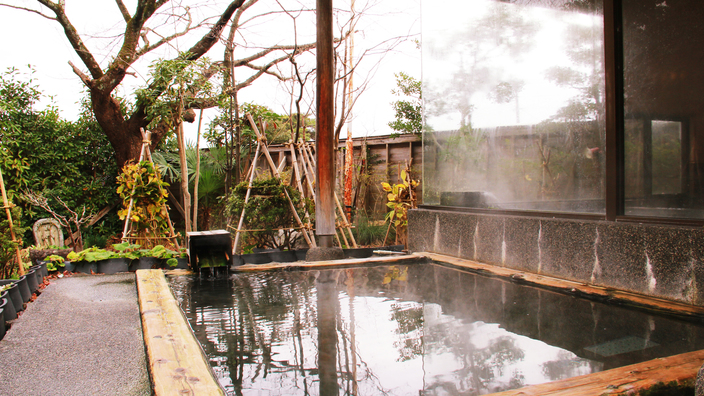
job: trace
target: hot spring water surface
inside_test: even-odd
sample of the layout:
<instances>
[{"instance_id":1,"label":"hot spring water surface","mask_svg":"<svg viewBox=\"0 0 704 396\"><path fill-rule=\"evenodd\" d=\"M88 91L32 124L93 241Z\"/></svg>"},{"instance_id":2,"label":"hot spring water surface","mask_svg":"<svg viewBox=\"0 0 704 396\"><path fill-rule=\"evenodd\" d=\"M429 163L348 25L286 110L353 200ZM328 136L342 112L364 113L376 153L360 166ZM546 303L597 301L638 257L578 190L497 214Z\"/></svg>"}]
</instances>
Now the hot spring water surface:
<instances>
[{"instance_id":1,"label":"hot spring water surface","mask_svg":"<svg viewBox=\"0 0 704 396\"><path fill-rule=\"evenodd\" d=\"M704 328L693 324L602 304L456 270L431 263L289 272L232 274L229 280L208 280L185 276L170 276L169 281L221 385L231 395L478 395L572 377L643 361L704 348Z\"/></svg>"}]
</instances>

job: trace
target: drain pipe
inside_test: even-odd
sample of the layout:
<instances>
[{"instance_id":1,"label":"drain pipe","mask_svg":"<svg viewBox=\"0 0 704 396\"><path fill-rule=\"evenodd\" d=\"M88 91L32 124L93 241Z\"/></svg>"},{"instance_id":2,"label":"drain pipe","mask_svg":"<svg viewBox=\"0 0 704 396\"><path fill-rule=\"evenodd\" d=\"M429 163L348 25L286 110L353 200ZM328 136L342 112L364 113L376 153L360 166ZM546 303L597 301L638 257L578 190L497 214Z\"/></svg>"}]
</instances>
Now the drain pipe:
<instances>
[{"instance_id":1,"label":"drain pipe","mask_svg":"<svg viewBox=\"0 0 704 396\"><path fill-rule=\"evenodd\" d=\"M334 186L335 178L334 145L334 61L332 0L316 0L317 47L316 114L316 155L317 159L316 174L316 235L318 239L318 248L311 248L307 254L307 261L319 261L344 257L340 248L334 248L335 220Z\"/></svg>"}]
</instances>

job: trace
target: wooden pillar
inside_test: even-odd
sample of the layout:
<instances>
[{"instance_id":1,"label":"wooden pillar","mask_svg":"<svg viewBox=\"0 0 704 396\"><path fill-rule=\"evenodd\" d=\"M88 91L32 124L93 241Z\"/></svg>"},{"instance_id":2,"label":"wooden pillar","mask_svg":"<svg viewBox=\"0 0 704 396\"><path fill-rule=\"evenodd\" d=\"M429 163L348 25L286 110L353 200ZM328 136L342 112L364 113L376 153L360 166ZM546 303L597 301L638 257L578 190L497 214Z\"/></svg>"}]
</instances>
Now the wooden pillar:
<instances>
[{"instance_id":1,"label":"wooden pillar","mask_svg":"<svg viewBox=\"0 0 704 396\"><path fill-rule=\"evenodd\" d=\"M320 240L320 247L332 247L335 233L335 213L334 192L335 174L334 151L334 74L333 23L332 0L316 0L317 43L316 120L316 154L317 158L316 183L316 233Z\"/></svg>"}]
</instances>

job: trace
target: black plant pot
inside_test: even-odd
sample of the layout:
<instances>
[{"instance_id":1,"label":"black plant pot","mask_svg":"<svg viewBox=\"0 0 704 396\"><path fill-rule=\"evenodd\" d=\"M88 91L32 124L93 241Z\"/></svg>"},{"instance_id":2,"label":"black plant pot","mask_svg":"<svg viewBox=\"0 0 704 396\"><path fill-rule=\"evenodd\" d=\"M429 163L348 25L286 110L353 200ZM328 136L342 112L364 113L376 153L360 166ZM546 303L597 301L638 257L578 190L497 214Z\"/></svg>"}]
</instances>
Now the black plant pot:
<instances>
[{"instance_id":1,"label":"black plant pot","mask_svg":"<svg viewBox=\"0 0 704 396\"><path fill-rule=\"evenodd\" d=\"M4 320L0 320L1 324L0 322L0 340L3 339L6 333L5 321ZM0 308L0 314L2 314L1 310L2 311L4 311L4 309Z\"/></svg>"},{"instance_id":2,"label":"black plant pot","mask_svg":"<svg viewBox=\"0 0 704 396\"><path fill-rule=\"evenodd\" d=\"M306 258L307 253L309 249L310 248L305 248L303 249L299 249L295 250L295 253L297 257L297 260L305 260Z\"/></svg>"},{"instance_id":3,"label":"black plant pot","mask_svg":"<svg viewBox=\"0 0 704 396\"><path fill-rule=\"evenodd\" d=\"M31 269L27 272L26 276L27 284L31 293L35 293L38 288L37 278L35 269Z\"/></svg>"},{"instance_id":4,"label":"black plant pot","mask_svg":"<svg viewBox=\"0 0 704 396\"><path fill-rule=\"evenodd\" d=\"M130 260L126 258L113 258L111 259L101 260L97 262L97 272L105 274L113 274L121 272L128 272L129 270Z\"/></svg>"},{"instance_id":5,"label":"black plant pot","mask_svg":"<svg viewBox=\"0 0 704 396\"><path fill-rule=\"evenodd\" d=\"M295 251L280 251L276 252L269 252L268 254L273 262L283 263L288 262L293 262L297 261L297 257Z\"/></svg>"},{"instance_id":6,"label":"black plant pot","mask_svg":"<svg viewBox=\"0 0 704 396\"><path fill-rule=\"evenodd\" d=\"M17 281L21 296L23 304L24 303L28 302L30 299L32 294L28 285L27 280L27 275L22 275L18 281Z\"/></svg>"},{"instance_id":7,"label":"black plant pot","mask_svg":"<svg viewBox=\"0 0 704 396\"><path fill-rule=\"evenodd\" d=\"M47 277L48 275L47 263L49 262L43 261L38 264L38 265L41 269L43 277Z\"/></svg>"},{"instance_id":8,"label":"black plant pot","mask_svg":"<svg viewBox=\"0 0 704 396\"><path fill-rule=\"evenodd\" d=\"M253 253L249 254L240 255L242 259L245 264L263 264L270 263L272 260L271 256L267 253Z\"/></svg>"},{"instance_id":9,"label":"black plant pot","mask_svg":"<svg viewBox=\"0 0 704 396\"><path fill-rule=\"evenodd\" d=\"M350 249L343 249L344 257L347 258L367 258L372 256L373 254L374 248L354 248Z\"/></svg>"},{"instance_id":10,"label":"black plant pot","mask_svg":"<svg viewBox=\"0 0 704 396\"><path fill-rule=\"evenodd\" d=\"M176 269L190 269L189 260L186 256L181 258L177 258L177 265L174 267L172 267L167 264L167 268Z\"/></svg>"},{"instance_id":11,"label":"black plant pot","mask_svg":"<svg viewBox=\"0 0 704 396\"><path fill-rule=\"evenodd\" d=\"M79 272L89 274L98 272L97 263L97 262L80 261L75 263L75 268L74 272Z\"/></svg>"},{"instance_id":12,"label":"black plant pot","mask_svg":"<svg viewBox=\"0 0 704 396\"><path fill-rule=\"evenodd\" d=\"M76 270L76 262L66 261L64 261L64 267L60 267L59 265L59 271L63 272L64 271L75 272Z\"/></svg>"},{"instance_id":13,"label":"black plant pot","mask_svg":"<svg viewBox=\"0 0 704 396\"><path fill-rule=\"evenodd\" d=\"M244 262L242 258L242 255L237 254L233 254L231 258L231 267L234 267L239 266L244 264Z\"/></svg>"},{"instance_id":14,"label":"black plant pot","mask_svg":"<svg viewBox=\"0 0 704 396\"><path fill-rule=\"evenodd\" d=\"M44 274L40 266L37 265L30 268L34 270L36 279L38 286L37 290L39 289L39 285L40 287L43 283L44 279Z\"/></svg>"},{"instance_id":15,"label":"black plant pot","mask_svg":"<svg viewBox=\"0 0 704 396\"><path fill-rule=\"evenodd\" d=\"M280 249L276 248L272 249L258 248L253 248L252 251L254 253L264 253L277 252L281 251Z\"/></svg>"},{"instance_id":16,"label":"black plant pot","mask_svg":"<svg viewBox=\"0 0 704 396\"><path fill-rule=\"evenodd\" d=\"M0 299L7 300L7 304L4 308L4 322L8 322L15 319L17 316L17 312L15 308L14 304L7 290L0 295Z\"/></svg>"},{"instance_id":17,"label":"black plant pot","mask_svg":"<svg viewBox=\"0 0 704 396\"><path fill-rule=\"evenodd\" d=\"M156 269L161 268L163 260L155 257L141 257L137 260L133 260L129 267L129 271L135 271L139 269Z\"/></svg>"},{"instance_id":18,"label":"black plant pot","mask_svg":"<svg viewBox=\"0 0 704 396\"><path fill-rule=\"evenodd\" d=\"M8 293L11 300L14 306L16 312L20 312L24 309L23 302L19 287L16 280L0 280L0 285L12 284L11 285L10 289L6 290Z\"/></svg>"},{"instance_id":19,"label":"black plant pot","mask_svg":"<svg viewBox=\"0 0 704 396\"><path fill-rule=\"evenodd\" d=\"M382 247L382 248L378 250L382 250L393 251L401 252L405 249L405 245L392 245L390 246Z\"/></svg>"}]
</instances>

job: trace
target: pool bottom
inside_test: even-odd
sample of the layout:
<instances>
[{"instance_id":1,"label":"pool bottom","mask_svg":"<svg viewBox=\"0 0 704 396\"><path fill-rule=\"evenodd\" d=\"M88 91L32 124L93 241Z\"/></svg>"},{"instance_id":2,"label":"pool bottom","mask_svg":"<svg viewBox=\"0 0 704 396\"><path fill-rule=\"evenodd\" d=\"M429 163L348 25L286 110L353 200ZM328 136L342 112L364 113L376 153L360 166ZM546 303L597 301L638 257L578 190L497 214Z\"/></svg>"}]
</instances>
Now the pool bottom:
<instances>
[{"instance_id":1,"label":"pool bottom","mask_svg":"<svg viewBox=\"0 0 704 396\"><path fill-rule=\"evenodd\" d=\"M281 352L277 352L275 349L269 348L268 353L265 347L259 354L255 353L249 353L257 348L250 348L247 356L241 356L241 361L245 362L249 359L261 359L269 353L269 359L268 363L263 360L259 360L263 365L260 367L266 367L267 363L271 368L271 364L276 364L280 363L279 361L288 361L285 359L277 359L273 357L275 356L270 354L274 353L274 354L278 353L280 358ZM296 268L301 268L303 267L311 269L316 268L323 268L328 267L332 265L336 265L346 267L352 264L359 264L363 262L368 262L368 260L364 260L360 261L355 259L354 262L348 262L326 263L315 263L317 264L309 263L303 263L303 265L300 263L296 263ZM213 313L207 310L201 310L199 314L202 322L195 322L195 326L192 320L192 325L197 332L196 327L202 327L206 324L202 321L206 320L208 316L213 316ZM489 295L494 294L498 297L494 300L499 300L503 299L506 300L506 291L502 297L501 288L500 286L498 290L494 286L495 291L490 291L491 288L487 289L479 294ZM274 303L275 306L282 301L277 301L278 295L282 293L276 292L276 288L268 292L265 297L267 301L268 300ZM608 344L609 340L613 340L613 336L605 336L604 335L605 339L597 340L593 340L596 342L588 343L583 346L589 347L593 347L597 345ZM398 277L403 274L395 274L391 273L388 277L388 282L390 286L398 285L403 283ZM305 372L306 369L310 369L308 372L308 376L315 376L316 384L318 380L322 382L322 377L318 379L318 376L321 376L325 373L319 373L316 369L312 369L304 367L303 368L302 372ZM321 287L322 289L316 292L319 294L324 292L324 288L335 282L319 282L319 279L315 279L316 287ZM270 337L270 333L272 328L277 331L276 329L280 327L278 324L273 327L269 326L264 326L264 333L259 337ZM598 357L599 353L598 354L599 350L592 351L593 356L586 356L590 353L588 348L584 348L585 351L581 352L582 355L581 358ZM521 325L525 328L529 329L528 332L533 331L529 328L534 325L529 322L525 320L521 320ZM252 343L253 342L241 339L237 339L237 337L233 337L229 340L235 343L240 342L240 343L244 342L248 342ZM333 294L332 292L331 296L341 292L339 285L332 287ZM412 337L408 337L402 342L410 342L410 349L412 352L413 346L413 341ZM235 305L232 300L230 302L224 301L226 302L219 302L219 304L226 306L230 306L234 307ZM349 345L349 337L346 339L341 339L337 341L338 345L343 345L346 341ZM644 350L646 354L658 349L657 347L653 346ZM443 286L447 286L451 280L447 279L443 280L441 278L440 282ZM271 266L265 267L267 266L259 266L257 267L264 267L259 269L267 269L272 270L270 269L283 268L281 267ZM497 321L496 318L488 317L485 316L484 318L487 322ZM193 309L193 304L197 304L194 302L189 300L188 305L188 309ZM324 313L325 307L320 305L317 309ZM385 275L382 280L381 278L378 282L382 283L387 280ZM212 340L213 337L218 337L220 336L214 333L209 336ZM385 261L383 260L373 260L374 264L378 265L380 261ZM356 297L359 302L362 297L358 292ZM316 340L314 336L311 338L312 342L318 342L321 340ZM517 325L504 325L503 327L509 328ZM696 374L696 369L690 373L692 377ZM545 303L546 308L554 304L551 303ZM320 271L319 270L320 274L328 273L331 271ZM543 292L544 295L549 296L547 295L551 296L555 293L544 294L546 292ZM246 300L246 298L238 298L237 301ZM525 334L526 330L525 329L521 330L519 329L519 333L524 332ZM357 284L357 291L361 290L359 284ZM545 332L546 326L542 325L543 332ZM349 320L349 313L343 315L343 316L347 315L347 320ZM260 372L259 377L259 381L262 381L261 374ZM524 297L518 296L519 302ZM550 315L550 317L557 317L560 315ZM357 313L357 318L361 317L358 311ZM267 371L263 371L263 375L267 375ZM229 344L226 340L226 342L220 346ZM274 375L270 371L268 374L270 376ZM661 328L662 326L658 324L656 327ZM240 389L245 391L246 386ZM477 264L475 263L467 262L467 264ZM435 394L433 393L429 393L427 392L423 394ZM511 284L506 282L500 282L506 284ZM579 324L578 322L576 328L579 328ZM403 308L396 311L403 311ZM342 287L342 291L344 291L345 287ZM388 298L394 299L390 295ZM507 301L503 301L504 306ZM553 339L550 343L555 343ZM426 320L426 323L431 322L428 320ZM396 305L402 305L400 302ZM338 323L337 327L340 328L339 323ZM456 261L453 265L457 265ZM178 295L178 291L174 292ZM466 296L463 300L467 300ZM338 316L339 314L339 306L338 308ZM543 321L545 321L545 317L543 317ZM539 332L541 327L538 327ZM633 346L628 347L633 349ZM614 389L612 388L604 388L607 389ZM260 328L255 326L254 328ZM409 334L407 332L403 334ZM613 358L608 360L614 360ZM623 362L619 363L623 365ZM307 385L313 385L312 383ZM485 389L486 391L491 389ZM412 313L413 309L410 310ZM300 282L297 283L300 285ZM428 314L426 311L426 315ZM240 314L234 315L236 316ZM338 350L341 351L342 349ZM301 314L301 312L298 313Z\"/></svg>"}]
</instances>

